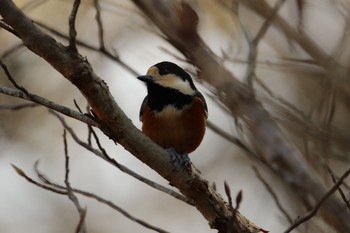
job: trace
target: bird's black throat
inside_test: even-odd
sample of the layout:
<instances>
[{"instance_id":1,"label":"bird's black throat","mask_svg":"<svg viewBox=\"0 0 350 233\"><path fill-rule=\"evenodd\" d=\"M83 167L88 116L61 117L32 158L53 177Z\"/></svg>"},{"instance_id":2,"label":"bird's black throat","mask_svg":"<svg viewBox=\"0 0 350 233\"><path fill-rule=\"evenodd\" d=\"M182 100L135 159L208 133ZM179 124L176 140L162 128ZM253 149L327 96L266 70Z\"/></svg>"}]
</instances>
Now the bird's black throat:
<instances>
[{"instance_id":1,"label":"bird's black throat","mask_svg":"<svg viewBox=\"0 0 350 233\"><path fill-rule=\"evenodd\" d=\"M187 95L180 92L176 90L171 88L163 87L154 83L147 83L148 95L148 104L151 109L151 110L159 112L163 110L163 108L167 106L167 105L171 105L177 108L177 109L181 109L186 105L190 104L193 98L191 95Z\"/></svg>"}]
</instances>

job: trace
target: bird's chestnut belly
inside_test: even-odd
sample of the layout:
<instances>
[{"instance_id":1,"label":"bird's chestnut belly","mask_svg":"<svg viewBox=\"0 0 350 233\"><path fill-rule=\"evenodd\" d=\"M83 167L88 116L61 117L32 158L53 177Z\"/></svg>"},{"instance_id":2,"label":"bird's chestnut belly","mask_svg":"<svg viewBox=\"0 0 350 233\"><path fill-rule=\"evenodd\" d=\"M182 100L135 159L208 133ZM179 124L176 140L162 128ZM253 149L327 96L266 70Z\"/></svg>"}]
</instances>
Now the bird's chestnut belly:
<instances>
[{"instance_id":1,"label":"bird's chestnut belly","mask_svg":"<svg viewBox=\"0 0 350 233\"><path fill-rule=\"evenodd\" d=\"M194 102L189 106L187 106L180 110L179 110L174 107L167 107L158 113L152 112L147 106L144 110L142 119L143 121L142 131L155 142L163 148L174 148L178 154L193 152L199 145L204 137L206 122L206 114L202 104L199 100Z\"/></svg>"}]
</instances>

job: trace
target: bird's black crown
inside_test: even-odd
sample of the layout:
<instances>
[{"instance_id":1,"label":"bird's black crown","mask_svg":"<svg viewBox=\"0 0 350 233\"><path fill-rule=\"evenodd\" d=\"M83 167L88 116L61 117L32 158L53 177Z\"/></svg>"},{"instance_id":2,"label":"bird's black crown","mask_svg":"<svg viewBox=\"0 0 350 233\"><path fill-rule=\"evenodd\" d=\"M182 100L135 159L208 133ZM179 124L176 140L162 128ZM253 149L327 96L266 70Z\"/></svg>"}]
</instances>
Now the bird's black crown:
<instances>
[{"instance_id":1,"label":"bird's black crown","mask_svg":"<svg viewBox=\"0 0 350 233\"><path fill-rule=\"evenodd\" d=\"M185 81L187 80L190 84L190 85L193 90L197 90L190 75L180 67L177 65L171 62L165 61L153 65L156 67L157 67L160 75L174 74L180 78Z\"/></svg>"}]
</instances>

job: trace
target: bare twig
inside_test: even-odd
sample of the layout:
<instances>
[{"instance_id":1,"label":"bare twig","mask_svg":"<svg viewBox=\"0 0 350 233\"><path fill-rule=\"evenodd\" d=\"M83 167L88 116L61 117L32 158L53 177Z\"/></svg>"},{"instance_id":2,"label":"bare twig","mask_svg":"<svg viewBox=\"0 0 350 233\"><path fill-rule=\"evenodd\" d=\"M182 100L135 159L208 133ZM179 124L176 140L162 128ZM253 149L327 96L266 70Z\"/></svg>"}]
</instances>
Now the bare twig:
<instances>
[{"instance_id":1,"label":"bare twig","mask_svg":"<svg viewBox=\"0 0 350 233\"><path fill-rule=\"evenodd\" d=\"M296 3L298 11L298 26L299 30L302 30L303 27L304 17L305 0L296 0Z\"/></svg>"},{"instance_id":2,"label":"bare twig","mask_svg":"<svg viewBox=\"0 0 350 233\"><path fill-rule=\"evenodd\" d=\"M83 113L76 100L74 99L73 98L74 105L77 109L79 112L79 113L83 114Z\"/></svg>"},{"instance_id":3,"label":"bare twig","mask_svg":"<svg viewBox=\"0 0 350 233\"><path fill-rule=\"evenodd\" d=\"M0 93L1 93L18 98L24 99L38 104L46 107L55 111L59 112L64 115L68 116L77 120L93 126L96 127L98 126L98 123L91 118L87 116L64 106L57 104L56 103L49 100L33 94L30 94L30 98L24 93L21 91L5 87L0 86Z\"/></svg>"},{"instance_id":4,"label":"bare twig","mask_svg":"<svg viewBox=\"0 0 350 233\"><path fill-rule=\"evenodd\" d=\"M228 133L221 129L216 125L212 122L208 120L207 123L207 127L212 130L212 131L240 148L248 154L255 157L257 156L254 151L253 151L238 138Z\"/></svg>"},{"instance_id":5,"label":"bare twig","mask_svg":"<svg viewBox=\"0 0 350 233\"><path fill-rule=\"evenodd\" d=\"M105 51L104 36L104 31L101 16L101 10L99 0L94 0L94 4L96 11L96 16L95 16L98 27L98 31L99 45L99 50L101 51Z\"/></svg>"},{"instance_id":6,"label":"bare twig","mask_svg":"<svg viewBox=\"0 0 350 233\"><path fill-rule=\"evenodd\" d=\"M288 221L288 222L292 224L293 223L293 219L291 217L282 205L277 195L272 188L268 182L263 178L258 170L255 166L252 166L253 170L254 170L257 177L262 183L273 198L277 206L283 214Z\"/></svg>"},{"instance_id":7,"label":"bare twig","mask_svg":"<svg viewBox=\"0 0 350 233\"><path fill-rule=\"evenodd\" d=\"M296 219L294 222L284 233L288 233L290 232L301 224L309 220L315 216L320 208L323 204L335 191L339 189L340 185L342 185L344 179L348 177L350 174L350 169L345 172L333 186L317 203L311 211L304 216Z\"/></svg>"},{"instance_id":8,"label":"bare twig","mask_svg":"<svg viewBox=\"0 0 350 233\"><path fill-rule=\"evenodd\" d=\"M14 111L21 110L25 108L32 108L40 106L39 104L33 103L23 103L25 104L9 105L0 105L0 110L10 110Z\"/></svg>"},{"instance_id":9,"label":"bare twig","mask_svg":"<svg viewBox=\"0 0 350 233\"><path fill-rule=\"evenodd\" d=\"M69 17L69 44L68 48L75 52L77 51L76 42L76 38L77 34L75 26L75 23L77 14L80 4L81 1L79 0L74 0L74 1L70 16Z\"/></svg>"},{"instance_id":10,"label":"bare twig","mask_svg":"<svg viewBox=\"0 0 350 233\"><path fill-rule=\"evenodd\" d=\"M88 124L88 131L87 135L88 133L87 141L89 146L93 145L92 144L92 126L91 128ZM86 109L86 111L89 112L91 111L90 105L89 107L87 104Z\"/></svg>"},{"instance_id":11,"label":"bare twig","mask_svg":"<svg viewBox=\"0 0 350 233\"><path fill-rule=\"evenodd\" d=\"M240 24L242 28L245 33L246 39L248 43L249 47L249 51L248 60L249 61L247 71L245 76L245 80L247 81L248 86L252 91L253 85L253 79L255 76L255 72L257 60L257 49L260 41L264 36L269 28L281 7L285 2L287 0L279 0L275 5L269 17L267 17L254 39L251 39L241 21L240 20Z\"/></svg>"},{"instance_id":12,"label":"bare twig","mask_svg":"<svg viewBox=\"0 0 350 233\"><path fill-rule=\"evenodd\" d=\"M348 200L340 186L339 185L338 191L344 202L349 210L350 212L350 201ZM332 170L328 165L327 168L327 169L331 176L333 182L335 183L337 182L337 178L334 174Z\"/></svg>"},{"instance_id":13,"label":"bare twig","mask_svg":"<svg viewBox=\"0 0 350 233\"><path fill-rule=\"evenodd\" d=\"M236 212L239 208L242 201L243 195L243 194L242 190L240 190L237 195L236 198L236 205L235 210Z\"/></svg>"},{"instance_id":14,"label":"bare twig","mask_svg":"<svg viewBox=\"0 0 350 233\"><path fill-rule=\"evenodd\" d=\"M68 148L66 135L66 131L64 128L63 139L64 145L65 165L65 177L64 181L66 186L67 194L67 195L72 202L73 202L76 207L78 211L80 216L80 220L85 218L86 217L81 217L86 214L86 213L81 206L78 199L74 193L73 193L69 180L69 161ZM86 233L86 227L84 223L83 223L81 227L81 231L78 232Z\"/></svg>"},{"instance_id":15,"label":"bare twig","mask_svg":"<svg viewBox=\"0 0 350 233\"><path fill-rule=\"evenodd\" d=\"M18 84L17 83L12 76L9 71L6 65L0 60L0 64L4 71L8 79L17 89L21 91L30 98L30 95L28 91L23 87Z\"/></svg>"},{"instance_id":16,"label":"bare twig","mask_svg":"<svg viewBox=\"0 0 350 233\"><path fill-rule=\"evenodd\" d=\"M63 191L59 189L54 188L50 186L41 184L37 182L28 176L27 176L23 170L16 166L12 164L11 164L12 166L19 175L27 180L28 182L33 184L41 188L58 194L67 195L67 191Z\"/></svg>"},{"instance_id":17,"label":"bare twig","mask_svg":"<svg viewBox=\"0 0 350 233\"><path fill-rule=\"evenodd\" d=\"M224 184L225 192L228 199L228 202L231 209L233 212L234 206L233 208L232 200L231 191L229 186L225 180Z\"/></svg>"},{"instance_id":18,"label":"bare twig","mask_svg":"<svg viewBox=\"0 0 350 233\"><path fill-rule=\"evenodd\" d=\"M84 231L83 228L84 230L86 216L87 214L87 208L86 208L82 209L82 210L80 214L80 218L78 224L76 228L75 233L79 233Z\"/></svg>"}]
</instances>

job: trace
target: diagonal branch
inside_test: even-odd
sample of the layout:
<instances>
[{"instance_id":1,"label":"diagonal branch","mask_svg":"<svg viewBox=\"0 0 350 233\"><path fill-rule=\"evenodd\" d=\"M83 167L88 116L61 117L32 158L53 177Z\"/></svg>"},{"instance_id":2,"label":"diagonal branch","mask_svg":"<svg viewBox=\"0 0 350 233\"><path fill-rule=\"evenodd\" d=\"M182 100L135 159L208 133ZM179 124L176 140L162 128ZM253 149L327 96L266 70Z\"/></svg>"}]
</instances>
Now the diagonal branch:
<instances>
[{"instance_id":1,"label":"diagonal branch","mask_svg":"<svg viewBox=\"0 0 350 233\"><path fill-rule=\"evenodd\" d=\"M316 215L318 211L321 207L324 202L341 186L343 181L350 175L350 169L348 169L339 179L333 186L317 203L312 209L309 213L302 217L297 219L284 233L288 233L290 232L301 224L309 220L314 216Z\"/></svg>"},{"instance_id":2,"label":"diagonal branch","mask_svg":"<svg viewBox=\"0 0 350 233\"><path fill-rule=\"evenodd\" d=\"M64 106L57 104L54 102L34 94L30 94L30 99L24 92L10 88L6 87L0 86L0 93L18 98L24 99L38 104L46 107L53 110L61 113L67 116L75 119L85 123L89 125L97 127L98 123L92 119L92 118Z\"/></svg>"}]
</instances>

